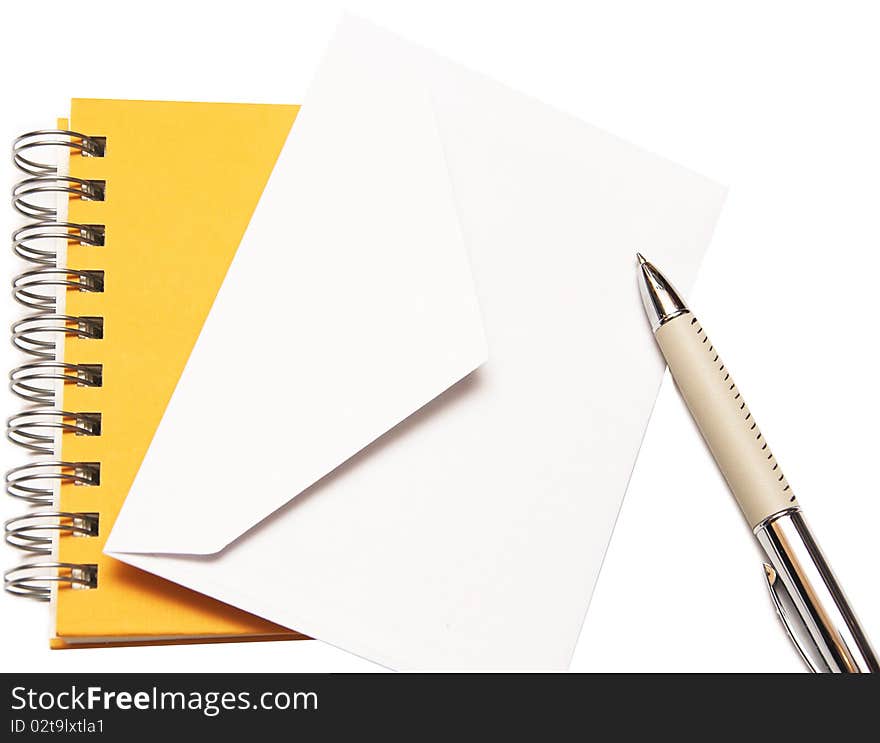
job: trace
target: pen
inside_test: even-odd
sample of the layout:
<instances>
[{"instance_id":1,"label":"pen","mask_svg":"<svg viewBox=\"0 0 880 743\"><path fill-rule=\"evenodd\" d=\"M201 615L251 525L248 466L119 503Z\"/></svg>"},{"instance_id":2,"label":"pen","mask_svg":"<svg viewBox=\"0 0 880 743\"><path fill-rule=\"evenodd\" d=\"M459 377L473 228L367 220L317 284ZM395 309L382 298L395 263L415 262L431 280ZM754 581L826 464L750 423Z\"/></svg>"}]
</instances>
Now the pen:
<instances>
[{"instance_id":1,"label":"pen","mask_svg":"<svg viewBox=\"0 0 880 743\"><path fill-rule=\"evenodd\" d=\"M698 321L665 276L639 253L637 257L641 295L654 335L677 386L766 557L764 572L772 601L786 631L808 667L815 672L863 673L880 671L880 663L827 562L805 522L801 508L723 360Z\"/></svg>"}]
</instances>

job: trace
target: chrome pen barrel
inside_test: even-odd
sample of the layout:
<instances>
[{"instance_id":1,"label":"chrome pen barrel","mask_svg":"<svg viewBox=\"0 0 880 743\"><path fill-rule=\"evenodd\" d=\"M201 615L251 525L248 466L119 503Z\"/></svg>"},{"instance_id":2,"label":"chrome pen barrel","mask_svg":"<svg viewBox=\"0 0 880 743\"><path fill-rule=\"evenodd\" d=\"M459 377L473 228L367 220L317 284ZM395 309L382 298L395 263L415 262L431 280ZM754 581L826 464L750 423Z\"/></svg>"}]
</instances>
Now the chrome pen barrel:
<instances>
[{"instance_id":1,"label":"chrome pen barrel","mask_svg":"<svg viewBox=\"0 0 880 743\"><path fill-rule=\"evenodd\" d=\"M880 663L826 560L807 525L799 508L792 507L769 517L755 527L754 532L766 556L765 573L772 598L784 627L810 669L815 672L850 673L880 672Z\"/></svg>"}]
</instances>

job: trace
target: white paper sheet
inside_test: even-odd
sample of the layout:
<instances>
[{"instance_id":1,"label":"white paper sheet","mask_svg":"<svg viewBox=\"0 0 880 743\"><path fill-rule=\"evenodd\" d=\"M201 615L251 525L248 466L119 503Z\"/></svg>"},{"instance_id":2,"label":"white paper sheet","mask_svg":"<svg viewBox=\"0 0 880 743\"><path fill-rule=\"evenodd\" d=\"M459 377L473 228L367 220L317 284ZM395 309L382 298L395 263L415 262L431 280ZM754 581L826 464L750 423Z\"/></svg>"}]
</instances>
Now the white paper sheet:
<instances>
[{"instance_id":1,"label":"white paper sheet","mask_svg":"<svg viewBox=\"0 0 880 743\"><path fill-rule=\"evenodd\" d=\"M324 101L354 95L391 100L419 95L384 68L388 59L425 83L434 105L473 271L489 346L489 362L263 522L215 556L133 554L132 544L150 553L151 534L137 530L127 512L134 497L149 503L150 494L136 487L122 511L126 540L114 529L107 549L120 559L390 667L401 669L562 669L568 665L664 369L638 298L634 252L646 251L688 291L719 212L724 190L710 181L409 44L362 21L345 20L315 82L334 79ZM318 146L335 108L317 106L306 100L315 124L303 146ZM148 462L157 477L187 466L185 451ZM221 476L203 482L208 493L227 488ZM251 411L257 423L269 414ZM266 479L255 466L254 482Z\"/></svg>"}]
</instances>

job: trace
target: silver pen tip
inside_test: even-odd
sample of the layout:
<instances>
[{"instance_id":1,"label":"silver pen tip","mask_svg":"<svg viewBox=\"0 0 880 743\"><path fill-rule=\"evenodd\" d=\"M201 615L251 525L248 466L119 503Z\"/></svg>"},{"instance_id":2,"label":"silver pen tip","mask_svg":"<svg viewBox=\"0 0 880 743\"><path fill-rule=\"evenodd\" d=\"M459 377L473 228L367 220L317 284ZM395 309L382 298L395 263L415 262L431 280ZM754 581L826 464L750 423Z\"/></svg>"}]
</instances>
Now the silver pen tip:
<instances>
[{"instance_id":1,"label":"silver pen tip","mask_svg":"<svg viewBox=\"0 0 880 743\"><path fill-rule=\"evenodd\" d=\"M658 330L661 325L687 311L687 307L685 303L665 276L651 263L647 261L641 254L637 252L639 281L639 286L644 306L654 332Z\"/></svg>"}]
</instances>

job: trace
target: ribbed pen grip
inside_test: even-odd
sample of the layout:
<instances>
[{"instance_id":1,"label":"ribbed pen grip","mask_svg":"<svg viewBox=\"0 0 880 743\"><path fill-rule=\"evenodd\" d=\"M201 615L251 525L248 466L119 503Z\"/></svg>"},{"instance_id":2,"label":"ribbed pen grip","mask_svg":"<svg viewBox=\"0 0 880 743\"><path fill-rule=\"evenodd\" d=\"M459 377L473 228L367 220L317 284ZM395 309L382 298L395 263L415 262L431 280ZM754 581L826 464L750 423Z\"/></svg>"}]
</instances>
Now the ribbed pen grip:
<instances>
[{"instance_id":1,"label":"ribbed pen grip","mask_svg":"<svg viewBox=\"0 0 880 743\"><path fill-rule=\"evenodd\" d=\"M695 317L689 312L662 324L656 332L656 339L666 359L673 377L749 524L753 528L769 516L798 504L795 497L747 405L719 354Z\"/></svg>"}]
</instances>

